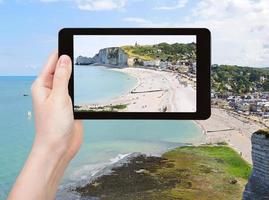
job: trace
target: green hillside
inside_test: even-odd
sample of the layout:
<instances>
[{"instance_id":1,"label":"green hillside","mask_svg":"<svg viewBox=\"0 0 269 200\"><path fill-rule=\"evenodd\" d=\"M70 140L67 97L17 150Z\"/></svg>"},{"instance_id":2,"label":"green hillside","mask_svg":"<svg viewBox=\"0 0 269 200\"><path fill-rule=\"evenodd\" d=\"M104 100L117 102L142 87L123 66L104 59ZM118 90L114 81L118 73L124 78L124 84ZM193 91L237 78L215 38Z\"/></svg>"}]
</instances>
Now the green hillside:
<instances>
[{"instance_id":1,"label":"green hillside","mask_svg":"<svg viewBox=\"0 0 269 200\"><path fill-rule=\"evenodd\" d=\"M212 68L212 88L217 92L223 92L221 93L229 92L233 92L238 94L242 94L250 92L261 91L269 91L269 69L267 68L260 68L242 67L234 65L235 66L227 65L214 65Z\"/></svg>"},{"instance_id":2,"label":"green hillside","mask_svg":"<svg viewBox=\"0 0 269 200\"><path fill-rule=\"evenodd\" d=\"M131 46L122 46L122 47L129 57L132 57L148 61L151 60L156 59L157 57L164 61L174 61L186 59L191 61L195 61L196 59L196 44L194 43L190 43L186 44L178 43L171 44L165 43L159 43L161 44L151 45L138 45L138 44Z\"/></svg>"}]
</instances>

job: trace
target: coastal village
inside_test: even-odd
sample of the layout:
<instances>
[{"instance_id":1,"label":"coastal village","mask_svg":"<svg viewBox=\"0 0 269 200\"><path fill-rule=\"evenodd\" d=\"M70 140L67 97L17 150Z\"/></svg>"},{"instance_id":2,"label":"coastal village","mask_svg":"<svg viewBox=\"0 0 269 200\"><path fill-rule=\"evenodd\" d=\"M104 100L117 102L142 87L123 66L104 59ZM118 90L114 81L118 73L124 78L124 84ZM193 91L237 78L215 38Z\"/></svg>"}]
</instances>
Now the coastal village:
<instances>
[{"instance_id":1,"label":"coastal village","mask_svg":"<svg viewBox=\"0 0 269 200\"><path fill-rule=\"evenodd\" d=\"M191 77L196 77L196 62L187 59L175 60L177 61L161 60L157 55L156 59L148 61L144 61L137 58L134 58L132 57L128 59L128 66L141 67L155 69L161 70L165 70L176 71L190 76Z\"/></svg>"},{"instance_id":2,"label":"coastal village","mask_svg":"<svg viewBox=\"0 0 269 200\"><path fill-rule=\"evenodd\" d=\"M177 72L184 76L189 78L196 82L196 62L193 62L187 59L179 60L173 62L169 61L165 61L161 60L157 57L157 59L150 61L145 61L141 62L141 65L135 65L133 66L138 66L146 68L156 69L159 70L168 71Z\"/></svg>"},{"instance_id":3,"label":"coastal village","mask_svg":"<svg viewBox=\"0 0 269 200\"><path fill-rule=\"evenodd\" d=\"M212 99L215 103L218 100L225 100L227 104L225 106L228 108L232 109L237 112L241 114L248 115L254 115L259 116L263 118L269 118L269 92L259 92L251 93L244 95L240 95L220 96L216 93L212 92Z\"/></svg>"},{"instance_id":4,"label":"coastal village","mask_svg":"<svg viewBox=\"0 0 269 200\"><path fill-rule=\"evenodd\" d=\"M139 60L136 58L129 58L128 61L128 66L145 68L146 69L151 69L156 70L169 72L178 73L178 76L180 76L180 79L178 79L181 83L187 86L188 85L192 85L195 89L196 87L196 66L197 66L196 62L186 59L171 61L165 60L167 61L161 60L157 55L157 58L153 60L149 61L145 61Z\"/></svg>"},{"instance_id":5,"label":"coastal village","mask_svg":"<svg viewBox=\"0 0 269 200\"><path fill-rule=\"evenodd\" d=\"M211 95L212 103L213 106L216 105L222 108L235 113L253 121L260 123L268 127L269 125L269 92L258 92L250 93L243 95L224 95L218 92L216 92L212 91Z\"/></svg>"}]
</instances>

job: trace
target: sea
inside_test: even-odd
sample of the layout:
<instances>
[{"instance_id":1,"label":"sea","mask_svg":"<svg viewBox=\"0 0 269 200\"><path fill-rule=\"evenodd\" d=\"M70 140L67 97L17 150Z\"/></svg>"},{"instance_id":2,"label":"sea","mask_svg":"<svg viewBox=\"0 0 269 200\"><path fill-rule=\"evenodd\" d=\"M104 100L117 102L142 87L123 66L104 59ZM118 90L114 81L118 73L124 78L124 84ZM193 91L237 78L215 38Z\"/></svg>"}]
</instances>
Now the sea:
<instances>
[{"instance_id":1,"label":"sea","mask_svg":"<svg viewBox=\"0 0 269 200\"><path fill-rule=\"evenodd\" d=\"M163 121L158 120L84 120L84 141L80 150L69 166L64 175L60 188L64 188L67 185L73 185L78 184L82 180L86 181L101 169L114 163L135 152L145 153L149 155L159 155L164 152L177 146L188 143L200 141L203 136L202 130L192 121L168 120ZM5 200L26 159L31 147L35 133L34 128L34 120L30 113L33 113L30 86L36 77L30 76L0 76L0 200ZM96 85L114 91L109 96L124 92L128 87L132 87L136 80L123 74L113 72L113 81L118 78L123 86L119 88L113 88L120 85L115 83L107 85ZM104 79L109 77L105 77L112 72L104 72L105 68L100 69L92 69ZM83 86L76 85L77 90L81 87L85 88L83 83ZM102 97L94 97L97 99L102 99L106 97ZM95 84L93 79L90 84ZM97 91L90 91L89 92L94 93ZM83 102L83 97L79 101ZM96 81L100 82L98 77ZM81 68L82 71L86 69Z\"/></svg>"},{"instance_id":2,"label":"sea","mask_svg":"<svg viewBox=\"0 0 269 200\"><path fill-rule=\"evenodd\" d=\"M74 99L75 105L85 104L90 103L101 103L119 96L127 92L131 88L135 87L137 83L137 79L135 77L127 75L127 74L119 71L115 71L108 68L104 66L91 66L75 65L74 70Z\"/></svg>"}]
</instances>

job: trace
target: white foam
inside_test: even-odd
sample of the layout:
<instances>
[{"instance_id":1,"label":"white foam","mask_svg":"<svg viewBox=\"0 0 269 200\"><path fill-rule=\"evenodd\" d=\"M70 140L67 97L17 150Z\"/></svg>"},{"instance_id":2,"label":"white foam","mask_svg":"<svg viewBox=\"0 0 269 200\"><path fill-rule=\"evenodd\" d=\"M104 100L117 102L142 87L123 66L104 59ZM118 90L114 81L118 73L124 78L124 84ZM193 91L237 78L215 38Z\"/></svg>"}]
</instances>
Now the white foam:
<instances>
[{"instance_id":1,"label":"white foam","mask_svg":"<svg viewBox=\"0 0 269 200\"><path fill-rule=\"evenodd\" d=\"M111 158L110 160L111 164L115 163L130 155L132 153L127 153L129 154L118 154L115 158Z\"/></svg>"}]
</instances>

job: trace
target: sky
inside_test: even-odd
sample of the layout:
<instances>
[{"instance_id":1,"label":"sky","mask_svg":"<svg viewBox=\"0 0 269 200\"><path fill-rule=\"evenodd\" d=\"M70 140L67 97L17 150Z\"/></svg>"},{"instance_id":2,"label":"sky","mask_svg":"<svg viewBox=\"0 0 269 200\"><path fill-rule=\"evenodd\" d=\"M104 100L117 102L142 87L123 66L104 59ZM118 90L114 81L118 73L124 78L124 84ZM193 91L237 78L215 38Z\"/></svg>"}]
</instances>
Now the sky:
<instances>
[{"instance_id":1,"label":"sky","mask_svg":"<svg viewBox=\"0 0 269 200\"><path fill-rule=\"evenodd\" d=\"M83 56L92 57L99 52L100 49L110 47L116 47L128 45L135 45L136 43L139 45L151 45L158 44L164 42L169 43L167 44L180 43L192 43L192 42L196 43L196 36L189 36L185 35L177 36L161 36L151 35L145 36L115 35L111 36L89 35L75 35L74 38L74 57L76 58L79 56Z\"/></svg>"},{"instance_id":2,"label":"sky","mask_svg":"<svg viewBox=\"0 0 269 200\"><path fill-rule=\"evenodd\" d=\"M243 66L262 67L269 67L269 4L268 0L0 0L0 75L34 75L38 74L46 60L50 52L57 48L58 32L61 28L68 27L204 27L210 29L212 34L212 63L217 64L234 64Z\"/></svg>"}]
</instances>

